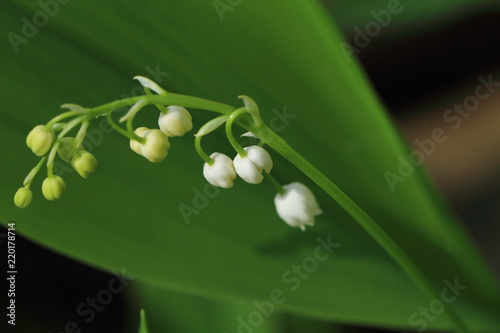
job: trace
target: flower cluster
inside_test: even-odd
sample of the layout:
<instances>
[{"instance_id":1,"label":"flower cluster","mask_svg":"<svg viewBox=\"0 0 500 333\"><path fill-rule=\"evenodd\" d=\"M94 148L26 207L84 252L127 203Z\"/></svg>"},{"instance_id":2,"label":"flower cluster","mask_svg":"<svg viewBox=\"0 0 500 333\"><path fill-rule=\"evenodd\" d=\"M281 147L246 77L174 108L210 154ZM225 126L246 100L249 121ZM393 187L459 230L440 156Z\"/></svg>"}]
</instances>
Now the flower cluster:
<instances>
[{"instance_id":1,"label":"flower cluster","mask_svg":"<svg viewBox=\"0 0 500 333\"><path fill-rule=\"evenodd\" d=\"M42 184L42 192L44 197L48 200L52 201L60 198L66 189L66 185L62 177L53 174L55 156L57 155L66 162L70 162L73 168L78 174L84 178L88 178L95 170L97 166L97 160L93 155L82 147L82 142L89 124L88 120L82 116L82 108L72 105L64 105L71 110L54 118L45 125L39 125L32 129L28 135L26 141L27 145L35 155L42 157L39 163L35 166L24 180L23 187L19 188L14 197L14 202L19 208L24 208L30 205L33 195L30 187L35 176L39 171L46 160L47 162L47 176ZM76 137L64 137L67 133L80 124L80 128ZM65 123L61 121L72 117L76 117L72 121ZM57 131L59 133L56 138Z\"/></svg>"},{"instance_id":2,"label":"flower cluster","mask_svg":"<svg viewBox=\"0 0 500 333\"><path fill-rule=\"evenodd\" d=\"M252 99L246 96L239 96L245 106L237 109L226 105L193 97L169 93L147 77L135 77L145 89L145 95L127 99L89 109L73 104L66 104L61 107L70 110L57 116L44 125L38 125L27 136L26 143L33 153L42 158L25 179L23 185L14 195L14 203L21 208L25 208L31 203L33 195L30 188L35 176L45 163L48 175L42 184L42 195L48 200L58 200L66 190L66 185L62 177L54 174L54 161L57 155L64 161L70 163L74 170L83 178L88 178L93 174L97 166L97 160L92 154L84 149L83 142L90 123L95 117L104 115L112 128L129 139L131 150L154 163L160 162L166 158L171 145L170 138L183 136L193 128L192 118L185 106L217 112L222 114L203 125L195 135L195 149L204 161L203 174L207 181L214 186L230 189L238 176L249 184L260 184L266 177L278 192L274 199L278 215L290 226L303 229L314 224L314 217L321 213L313 193L302 183L292 183L281 187L270 174L273 167L271 155L263 148L264 142L245 147L241 146L234 136L232 128L235 122L241 125L250 123L258 130L265 127L256 104ZM202 138L214 131L224 124L226 135L237 155L232 159L224 153L214 152L209 156L203 150L201 144ZM133 121L138 112L148 105L155 105L159 111L158 128L134 127ZM124 128L113 120L112 113L127 105L131 105L128 111L120 118L119 123L125 123ZM68 135L73 129L78 133L73 137ZM246 136L258 137L249 132Z\"/></svg>"}]
</instances>

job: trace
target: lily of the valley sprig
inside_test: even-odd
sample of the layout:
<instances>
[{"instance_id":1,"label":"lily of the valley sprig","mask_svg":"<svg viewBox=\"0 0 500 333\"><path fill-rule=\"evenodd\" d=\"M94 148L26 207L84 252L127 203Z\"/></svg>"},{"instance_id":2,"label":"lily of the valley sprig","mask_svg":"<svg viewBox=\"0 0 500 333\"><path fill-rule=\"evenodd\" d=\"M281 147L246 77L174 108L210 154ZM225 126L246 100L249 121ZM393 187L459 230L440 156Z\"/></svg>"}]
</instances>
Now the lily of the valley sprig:
<instances>
[{"instance_id":1,"label":"lily of the valley sprig","mask_svg":"<svg viewBox=\"0 0 500 333\"><path fill-rule=\"evenodd\" d=\"M105 116L111 127L129 140L130 148L136 153L154 163L160 162L166 158L171 145L170 138L183 136L193 128L192 117L186 107L215 112L221 114L202 126L195 135L195 149L204 161L203 174L207 181L214 186L225 188L231 188L237 176L251 184L260 184L266 177L276 190L275 203L278 215L290 226L303 229L314 224L314 219L321 211L312 192L304 185L297 182L282 186L270 175L273 165L271 155L262 147L266 144L263 139L256 145L242 147L233 134L233 127L235 123L251 131L244 135L260 138L259 135L271 130L262 121L257 104L248 96L239 96L243 103L243 107L237 108L204 99L167 92L147 77L135 76L145 89L145 95L120 100L93 108L86 108L73 104L65 104L61 107L68 110L52 119L44 125L38 125L28 135L26 141L28 147L41 159L24 180L23 185L14 195L14 203L21 208L25 208L31 203L33 195L31 188L34 177L45 165L47 176L42 184L42 194L48 200L55 200L60 198L66 190L66 185L62 177L54 174L54 162L57 157L70 164L81 177L89 178L97 168L97 160L92 154L84 149L82 144L85 138L90 122L99 116ZM235 152L234 159L221 152L214 152L209 155L202 148L202 139L223 125L225 126L225 133ZM159 111L158 128L134 127L134 117L148 105L155 105ZM127 106L131 108L116 122L113 117L115 111ZM77 132L74 137L70 136L70 132Z\"/></svg>"}]
</instances>

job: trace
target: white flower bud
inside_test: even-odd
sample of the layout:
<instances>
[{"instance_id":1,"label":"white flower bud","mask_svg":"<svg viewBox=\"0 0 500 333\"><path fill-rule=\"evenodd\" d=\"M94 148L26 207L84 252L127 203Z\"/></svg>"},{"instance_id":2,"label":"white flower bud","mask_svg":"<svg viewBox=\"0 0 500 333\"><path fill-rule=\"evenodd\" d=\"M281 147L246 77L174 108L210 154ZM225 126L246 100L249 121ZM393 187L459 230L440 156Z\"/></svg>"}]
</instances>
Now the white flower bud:
<instances>
[{"instance_id":1,"label":"white flower bud","mask_svg":"<svg viewBox=\"0 0 500 333\"><path fill-rule=\"evenodd\" d=\"M247 182L253 184L259 184L263 179L262 171L265 170L268 174L272 170L273 164L271 157L267 151L261 147L253 145L253 146L245 147L244 150L247 151L247 156L243 157L239 154L235 157L234 162L234 167L237 174L243 179Z\"/></svg>"},{"instance_id":2,"label":"white flower bud","mask_svg":"<svg viewBox=\"0 0 500 333\"><path fill-rule=\"evenodd\" d=\"M47 154L55 140L55 135L54 131L50 129L48 131L44 125L38 125L30 131L27 137L26 142L27 146L32 150L35 155L40 156Z\"/></svg>"},{"instance_id":3,"label":"white flower bud","mask_svg":"<svg viewBox=\"0 0 500 333\"><path fill-rule=\"evenodd\" d=\"M166 113L160 113L158 123L161 130L170 137L179 136L183 136L187 132L191 130L193 126L192 122L192 118L190 114L184 107L178 106L168 106Z\"/></svg>"},{"instance_id":4,"label":"white flower bud","mask_svg":"<svg viewBox=\"0 0 500 333\"><path fill-rule=\"evenodd\" d=\"M81 177L86 178L90 177L95 171L97 165L97 161L95 157L90 153L86 151L80 151L79 154L72 159L71 163L73 167L78 173Z\"/></svg>"},{"instance_id":5,"label":"white flower bud","mask_svg":"<svg viewBox=\"0 0 500 333\"><path fill-rule=\"evenodd\" d=\"M25 208L30 205L30 204L32 200L32 191L28 188L24 187L20 187L22 188L19 188L14 197L14 202L17 207L21 208Z\"/></svg>"},{"instance_id":6,"label":"white flower bud","mask_svg":"<svg viewBox=\"0 0 500 333\"><path fill-rule=\"evenodd\" d=\"M130 140L130 146L132 150L139 154L143 156L151 162L159 162L166 158L170 144L167 135L160 130L156 129L149 129L145 127L140 127L135 130L135 134L144 138L145 138L145 143L140 143L134 140Z\"/></svg>"},{"instance_id":7,"label":"white flower bud","mask_svg":"<svg viewBox=\"0 0 500 333\"><path fill-rule=\"evenodd\" d=\"M48 177L43 181L42 186L42 192L44 196L47 200L55 200L60 198L65 191L66 189L66 185L63 179L59 176L50 176L52 177Z\"/></svg>"},{"instance_id":8,"label":"white flower bud","mask_svg":"<svg viewBox=\"0 0 500 333\"><path fill-rule=\"evenodd\" d=\"M160 130L156 129L152 129L144 133L144 137L146 138L146 142L141 145L141 151L143 156L151 162L159 162L166 158L170 144L167 135Z\"/></svg>"},{"instance_id":9,"label":"white flower bud","mask_svg":"<svg viewBox=\"0 0 500 333\"><path fill-rule=\"evenodd\" d=\"M315 216L322 213L316 200L313 194L308 187L298 182L296 182L282 186L286 193L282 194L276 194L274 201L278 215L288 224L293 227L298 227L304 231L306 226L313 226Z\"/></svg>"},{"instance_id":10,"label":"white flower bud","mask_svg":"<svg viewBox=\"0 0 500 333\"><path fill-rule=\"evenodd\" d=\"M142 156L141 148L141 144L138 141L130 139L130 146L133 151ZM133 132L140 137L144 137L144 133L149 129L145 127L139 127Z\"/></svg>"},{"instance_id":11,"label":"white flower bud","mask_svg":"<svg viewBox=\"0 0 500 333\"><path fill-rule=\"evenodd\" d=\"M233 161L227 156L223 154L219 153L214 153L210 156L215 162L211 165L207 163L204 164L203 171L204 176L208 182L214 186L225 188L230 188L233 186L233 182L236 177L236 174L233 165Z\"/></svg>"}]
</instances>

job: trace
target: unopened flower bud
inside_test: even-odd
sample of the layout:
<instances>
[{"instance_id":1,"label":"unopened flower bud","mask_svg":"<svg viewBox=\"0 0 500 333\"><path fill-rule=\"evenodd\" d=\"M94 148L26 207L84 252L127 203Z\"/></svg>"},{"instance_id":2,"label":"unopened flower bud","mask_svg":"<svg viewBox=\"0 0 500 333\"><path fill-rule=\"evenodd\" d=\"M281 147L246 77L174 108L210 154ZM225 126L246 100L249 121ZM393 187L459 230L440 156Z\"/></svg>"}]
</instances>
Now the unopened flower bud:
<instances>
[{"instance_id":1,"label":"unopened flower bud","mask_svg":"<svg viewBox=\"0 0 500 333\"><path fill-rule=\"evenodd\" d=\"M146 140L145 144L141 144L141 152L143 156L151 162L159 162L166 158L170 144L167 135L160 130L156 129L151 129L144 133L144 136Z\"/></svg>"},{"instance_id":2,"label":"unopened flower bud","mask_svg":"<svg viewBox=\"0 0 500 333\"><path fill-rule=\"evenodd\" d=\"M261 147L255 145L253 146L245 147L244 150L247 151L247 156L243 157L239 154L235 157L234 162L234 167L237 174L243 179L247 182L253 184L259 184L263 179L262 171L265 170L268 174L272 170L273 164L271 157L267 151Z\"/></svg>"},{"instance_id":3,"label":"unopened flower bud","mask_svg":"<svg viewBox=\"0 0 500 333\"><path fill-rule=\"evenodd\" d=\"M58 150L58 154L60 158L67 162L70 162L73 158L74 153L73 149L75 138L71 137L64 137L60 142L60 144Z\"/></svg>"},{"instance_id":4,"label":"unopened flower bud","mask_svg":"<svg viewBox=\"0 0 500 333\"><path fill-rule=\"evenodd\" d=\"M149 129L145 127L140 127L135 130L135 134L144 138L145 142L143 143L133 140L130 141L130 146L132 150L139 154L143 156L147 159L152 162L159 162L163 160L168 154L168 150L170 146L169 140L167 135L160 130L156 129Z\"/></svg>"},{"instance_id":5,"label":"unopened flower bud","mask_svg":"<svg viewBox=\"0 0 500 333\"><path fill-rule=\"evenodd\" d=\"M46 129L46 126L42 125L38 125L30 131L27 137L26 142L27 146L32 150L35 155L40 156L47 154L55 140L55 135L54 131L50 129Z\"/></svg>"},{"instance_id":6,"label":"unopened flower bud","mask_svg":"<svg viewBox=\"0 0 500 333\"><path fill-rule=\"evenodd\" d=\"M21 208L25 208L30 205L30 204L32 200L32 191L28 188L24 187L20 187L22 188L19 188L14 197L14 202L17 207Z\"/></svg>"},{"instance_id":7,"label":"unopened flower bud","mask_svg":"<svg viewBox=\"0 0 500 333\"><path fill-rule=\"evenodd\" d=\"M183 136L187 132L191 130L193 126L192 122L192 118L190 114L184 107L178 106L169 106L165 113L161 112L158 121L160 130L170 137L179 136Z\"/></svg>"},{"instance_id":8,"label":"unopened flower bud","mask_svg":"<svg viewBox=\"0 0 500 333\"><path fill-rule=\"evenodd\" d=\"M64 180L59 176L54 176L56 175L48 177L43 181L42 186L42 192L44 196L47 200L55 200L60 198L65 191L66 190L66 186Z\"/></svg>"},{"instance_id":9,"label":"unopened flower bud","mask_svg":"<svg viewBox=\"0 0 500 333\"><path fill-rule=\"evenodd\" d=\"M297 182L282 186L286 193L282 194L276 194L274 201L278 215L288 224L293 227L298 227L305 231L305 226L313 226L315 216L322 213L314 195L308 187L298 182Z\"/></svg>"},{"instance_id":10,"label":"unopened flower bud","mask_svg":"<svg viewBox=\"0 0 500 333\"><path fill-rule=\"evenodd\" d=\"M142 156L141 147L141 146L140 142L131 139L130 142L130 146L133 151ZM140 137L144 137L144 133L149 130L148 128L144 127L139 127L133 132Z\"/></svg>"},{"instance_id":11,"label":"unopened flower bud","mask_svg":"<svg viewBox=\"0 0 500 333\"><path fill-rule=\"evenodd\" d=\"M78 155L73 158L71 162L73 167L78 173L81 177L86 178L90 177L95 171L97 165L97 161L95 157L90 153L86 151L80 151Z\"/></svg>"},{"instance_id":12,"label":"unopened flower bud","mask_svg":"<svg viewBox=\"0 0 500 333\"><path fill-rule=\"evenodd\" d=\"M204 176L208 182L214 186L225 188L230 188L233 186L233 182L236 177L236 174L233 165L233 161L227 156L223 154L219 153L214 153L210 156L215 162L211 165L207 163L204 164L203 171Z\"/></svg>"}]
</instances>

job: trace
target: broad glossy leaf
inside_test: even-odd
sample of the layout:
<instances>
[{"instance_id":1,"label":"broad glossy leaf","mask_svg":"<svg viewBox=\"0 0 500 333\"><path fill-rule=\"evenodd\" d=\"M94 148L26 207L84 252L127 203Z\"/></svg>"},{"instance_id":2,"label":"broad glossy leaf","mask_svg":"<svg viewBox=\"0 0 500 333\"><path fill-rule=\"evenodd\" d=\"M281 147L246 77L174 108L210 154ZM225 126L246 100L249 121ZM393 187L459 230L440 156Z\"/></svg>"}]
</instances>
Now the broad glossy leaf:
<instances>
[{"instance_id":1,"label":"broad glossy leaf","mask_svg":"<svg viewBox=\"0 0 500 333\"><path fill-rule=\"evenodd\" d=\"M39 190L43 175L34 183L35 201L28 210L18 210L12 203L12 196L24 177L37 160L24 145L25 136L33 126L46 121L57 113L59 104L71 102L90 107L138 92L132 76L152 74L168 90L241 106L238 95L250 95L257 103L266 121L367 211L402 245L436 284L436 288L444 288L443 279L457 280L469 287L455 302L470 324L485 331L500 325L486 302L498 302L496 286L459 225L451 217L419 168L391 192L383 172L397 172L400 157L409 153L355 62L347 62L339 46L341 39L315 1L247 1L225 13L222 22L211 1L146 1L71 2L61 6L49 23L15 53L4 38L1 51L2 93L3 101L0 112L2 169L0 219L18 221L18 231L35 241L68 256L105 269L122 269L155 286L219 299L266 300L276 288L287 296L280 309L323 319L382 326L410 327L409 315L430 303L374 241L341 209L286 161L275 155L274 175L282 182L301 180L313 188L325 213L317 220L317 226L303 233L289 228L274 214L272 187L248 185L239 180L230 191L215 191L206 185L201 172L202 162L194 151L192 136L174 139L167 161L154 165L129 150L128 141L101 125L101 117L90 130L87 147L98 158L98 170L90 180L83 180L67 166L59 167L69 189L59 202L45 202ZM3 30L21 34L23 16L30 18L41 8L29 1L6 1L0 4ZM294 273L294 265L312 265L319 238L341 244L327 259L307 268L307 276ZM215 132L203 140L208 150L232 153L221 132ZM158 111L151 107L135 123L154 127ZM451 327L443 314L428 325L437 329ZM194 110L195 130L210 118L203 112ZM195 213L186 218L180 210L189 206Z\"/></svg>"}]
</instances>

